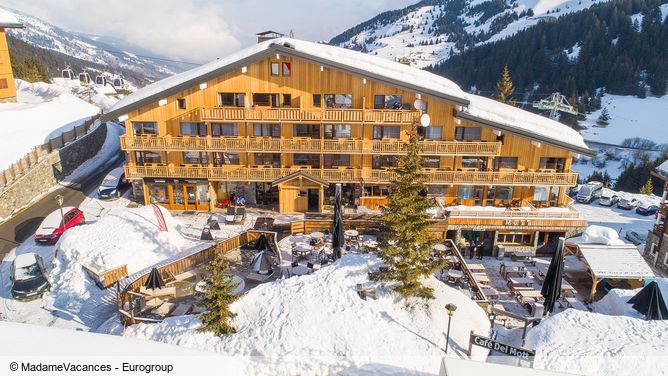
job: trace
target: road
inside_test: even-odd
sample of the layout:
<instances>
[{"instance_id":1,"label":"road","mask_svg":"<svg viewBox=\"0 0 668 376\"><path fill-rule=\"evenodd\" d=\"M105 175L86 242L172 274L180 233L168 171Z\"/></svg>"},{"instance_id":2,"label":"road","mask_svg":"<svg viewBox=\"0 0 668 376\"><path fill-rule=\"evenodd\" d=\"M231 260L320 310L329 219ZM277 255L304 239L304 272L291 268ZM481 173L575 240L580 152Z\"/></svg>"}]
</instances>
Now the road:
<instances>
[{"instance_id":1,"label":"road","mask_svg":"<svg viewBox=\"0 0 668 376\"><path fill-rule=\"evenodd\" d=\"M110 170L123 164L125 160L121 152L118 155L106 163L104 167L92 174L67 186L63 186L49 193L39 200L15 215L10 219L0 224L0 261L14 248L32 235L46 216L59 208L55 198L59 194L64 197L64 201L63 206L78 206L90 193L94 192L101 183L103 179Z\"/></svg>"}]
</instances>

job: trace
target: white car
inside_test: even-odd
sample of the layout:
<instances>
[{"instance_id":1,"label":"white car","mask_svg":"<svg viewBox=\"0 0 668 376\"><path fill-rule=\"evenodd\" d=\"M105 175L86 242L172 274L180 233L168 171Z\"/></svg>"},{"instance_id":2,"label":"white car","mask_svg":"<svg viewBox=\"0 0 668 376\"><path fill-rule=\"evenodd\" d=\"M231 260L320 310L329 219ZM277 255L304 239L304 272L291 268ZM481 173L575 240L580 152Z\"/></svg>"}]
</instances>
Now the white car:
<instances>
[{"instance_id":1,"label":"white car","mask_svg":"<svg viewBox=\"0 0 668 376\"><path fill-rule=\"evenodd\" d=\"M626 210L630 210L635 208L638 206L639 202L636 198L625 196L627 197L621 197L618 202L617 205L618 208Z\"/></svg>"}]
</instances>

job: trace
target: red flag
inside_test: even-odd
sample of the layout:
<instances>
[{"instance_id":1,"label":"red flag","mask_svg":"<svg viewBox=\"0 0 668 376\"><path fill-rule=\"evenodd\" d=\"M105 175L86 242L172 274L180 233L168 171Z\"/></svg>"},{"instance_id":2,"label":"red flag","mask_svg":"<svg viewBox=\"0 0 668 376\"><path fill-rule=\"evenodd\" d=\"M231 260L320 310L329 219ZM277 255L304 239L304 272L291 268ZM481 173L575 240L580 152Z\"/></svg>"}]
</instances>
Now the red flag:
<instances>
[{"instance_id":1,"label":"red flag","mask_svg":"<svg viewBox=\"0 0 668 376\"><path fill-rule=\"evenodd\" d=\"M153 209L157 220L160 231L168 231L163 215L160 209L157 205L153 204L152 205Z\"/></svg>"}]
</instances>

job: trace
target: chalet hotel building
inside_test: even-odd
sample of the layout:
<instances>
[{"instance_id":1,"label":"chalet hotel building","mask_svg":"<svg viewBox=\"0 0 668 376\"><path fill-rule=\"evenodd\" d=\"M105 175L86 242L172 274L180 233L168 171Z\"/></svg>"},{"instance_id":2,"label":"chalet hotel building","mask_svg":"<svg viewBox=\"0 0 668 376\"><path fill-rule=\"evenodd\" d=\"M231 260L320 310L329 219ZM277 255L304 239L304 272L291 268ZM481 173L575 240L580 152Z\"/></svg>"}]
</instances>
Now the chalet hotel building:
<instances>
[{"instance_id":1,"label":"chalet hotel building","mask_svg":"<svg viewBox=\"0 0 668 376\"><path fill-rule=\"evenodd\" d=\"M264 206L282 212L321 212L329 210L335 183L342 183L345 203L350 207L376 210L384 204L399 156L404 152L410 127L418 126L430 194L445 214L440 219L447 222L447 236L461 233L512 249L543 249L559 235L579 229L587 224L571 206L566 190L577 183L577 174L570 171L573 157L594 154L576 131L556 121L465 92L448 79L406 65L338 47L281 37L267 40L207 64L150 85L120 100L105 116L106 120L117 119L126 124L126 133L121 139L122 148L127 154L126 177L133 182L133 195L147 204L156 203L173 210L209 211L233 193L244 196L249 205Z\"/></svg>"}]
</instances>

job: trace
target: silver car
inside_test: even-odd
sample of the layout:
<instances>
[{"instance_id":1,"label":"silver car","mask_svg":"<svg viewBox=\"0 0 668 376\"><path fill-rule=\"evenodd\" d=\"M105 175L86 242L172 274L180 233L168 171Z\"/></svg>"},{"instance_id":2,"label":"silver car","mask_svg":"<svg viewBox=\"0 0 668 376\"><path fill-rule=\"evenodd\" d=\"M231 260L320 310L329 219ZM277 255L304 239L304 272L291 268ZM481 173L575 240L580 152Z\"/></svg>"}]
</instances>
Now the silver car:
<instances>
[{"instance_id":1,"label":"silver car","mask_svg":"<svg viewBox=\"0 0 668 376\"><path fill-rule=\"evenodd\" d=\"M646 235L644 235L638 232L634 231L627 231L625 237L628 240L633 244L637 246L646 242Z\"/></svg>"}]
</instances>

